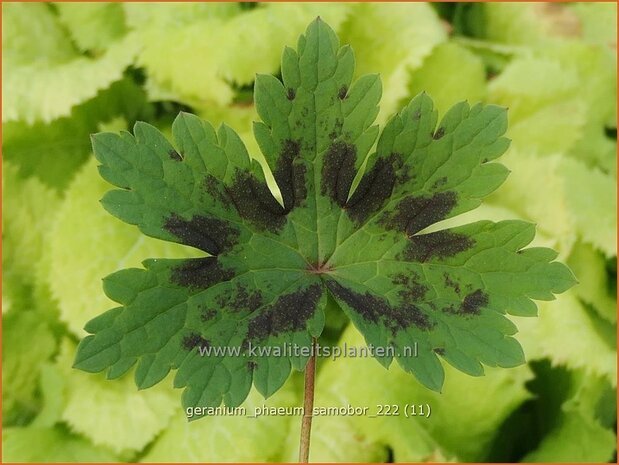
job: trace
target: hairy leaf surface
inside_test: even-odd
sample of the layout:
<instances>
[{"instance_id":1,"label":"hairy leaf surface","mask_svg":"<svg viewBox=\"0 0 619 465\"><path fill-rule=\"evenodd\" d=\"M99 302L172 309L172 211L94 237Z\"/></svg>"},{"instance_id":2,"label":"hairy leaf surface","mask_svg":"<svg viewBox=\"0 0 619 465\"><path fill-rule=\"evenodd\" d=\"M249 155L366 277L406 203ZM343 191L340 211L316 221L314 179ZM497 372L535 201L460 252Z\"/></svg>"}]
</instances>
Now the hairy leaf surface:
<instances>
[{"instance_id":1,"label":"hairy leaf surface","mask_svg":"<svg viewBox=\"0 0 619 465\"><path fill-rule=\"evenodd\" d=\"M109 378L119 377L137 363L136 382L141 389L152 386L176 369L175 386L184 389L184 406L240 405L253 385L266 397L274 393L286 380L292 368L302 371L309 356L308 350L278 356L256 353L257 348L309 347L325 326L324 306L330 294L371 345L394 349L376 358L387 367L393 358L427 387L440 391L445 376L439 357L470 375L483 375L483 365L509 367L524 363L523 352L513 336L517 329L504 314L535 316L534 299L549 300L575 283L571 273L549 248L525 248L534 237L534 225L519 221L482 221L425 234L424 230L435 223L473 209L505 180L508 169L493 161L507 149L505 109L491 105L456 104L438 121L431 98L422 92L388 122L380 135L375 124L382 87L378 75L366 75L353 82L354 56L350 46L341 47L334 32L318 18L299 39L297 49L285 48L282 59L282 79L258 74L255 85L255 105L261 121L254 124L255 137L282 195L280 204L267 187L262 169L249 155L239 136L225 124L217 129L193 115L181 113L173 124L173 144L151 125L137 122L133 134L99 133L92 138L102 177L119 188L108 192L101 202L110 213L152 237L197 248L195 259L147 259L143 268L124 269L104 279L104 290L119 306L90 321L85 328L90 334L79 345L75 366L87 371L107 371ZM200 353L213 349L239 349L239 353ZM365 160L364 175L354 182ZM417 356L410 356L409 347L416 347Z\"/></svg>"}]
</instances>

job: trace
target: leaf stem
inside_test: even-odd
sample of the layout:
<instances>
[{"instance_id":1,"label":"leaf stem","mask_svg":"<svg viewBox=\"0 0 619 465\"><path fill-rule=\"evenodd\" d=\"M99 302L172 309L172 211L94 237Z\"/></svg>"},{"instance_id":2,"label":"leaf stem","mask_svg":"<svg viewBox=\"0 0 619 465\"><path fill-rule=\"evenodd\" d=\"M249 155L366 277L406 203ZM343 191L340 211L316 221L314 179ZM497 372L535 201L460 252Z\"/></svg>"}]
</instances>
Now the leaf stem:
<instances>
[{"instance_id":1,"label":"leaf stem","mask_svg":"<svg viewBox=\"0 0 619 465\"><path fill-rule=\"evenodd\" d=\"M309 459L310 439L313 407L314 401L315 369L316 361L316 338L312 338L312 348L311 355L306 365L305 372L304 395L304 407L301 428L299 454L299 463L308 463Z\"/></svg>"}]
</instances>

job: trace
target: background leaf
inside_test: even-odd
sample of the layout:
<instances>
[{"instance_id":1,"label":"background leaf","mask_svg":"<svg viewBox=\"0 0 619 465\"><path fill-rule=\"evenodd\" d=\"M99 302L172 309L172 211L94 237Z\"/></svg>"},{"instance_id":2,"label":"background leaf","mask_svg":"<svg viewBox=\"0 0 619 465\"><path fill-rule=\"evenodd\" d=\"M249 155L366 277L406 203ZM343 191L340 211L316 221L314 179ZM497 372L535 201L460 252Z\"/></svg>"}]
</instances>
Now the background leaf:
<instances>
[{"instance_id":1,"label":"background leaf","mask_svg":"<svg viewBox=\"0 0 619 465\"><path fill-rule=\"evenodd\" d=\"M100 57L92 58L79 55L48 4L3 6L3 43L6 43L7 54L3 56L3 94L2 117L3 123L20 120L32 124L38 121L49 122L57 118L69 115L73 107L91 98L114 82L120 80L125 69L132 63L137 52L135 40L121 40L108 48ZM40 41L47 45L35 45L30 34L33 29L41 35ZM53 54L48 53L48 47L55 49ZM7 68L12 70L7 74Z\"/></svg>"}]
</instances>

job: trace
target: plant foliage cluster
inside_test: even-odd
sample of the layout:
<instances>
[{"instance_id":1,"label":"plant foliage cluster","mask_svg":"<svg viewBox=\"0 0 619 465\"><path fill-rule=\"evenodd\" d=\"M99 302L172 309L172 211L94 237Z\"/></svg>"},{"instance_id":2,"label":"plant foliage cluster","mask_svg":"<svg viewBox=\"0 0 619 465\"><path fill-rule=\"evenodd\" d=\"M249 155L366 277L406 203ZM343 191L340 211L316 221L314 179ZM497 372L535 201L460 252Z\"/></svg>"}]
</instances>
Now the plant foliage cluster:
<instances>
[{"instance_id":1,"label":"plant foliage cluster","mask_svg":"<svg viewBox=\"0 0 619 465\"><path fill-rule=\"evenodd\" d=\"M195 378L191 358L178 362L178 347L197 345L205 318L234 342L304 343L321 331L324 343L403 345L413 339L421 341L422 363L385 370L371 358L319 362L317 405L431 403L434 413L430 419L332 417L315 419L312 460L464 460L605 461L615 454L616 309L616 115L615 4L479 4L474 5L374 4L3 4L3 422L4 461L142 461L291 460L296 453L295 417L258 418L214 417L187 424L170 378L145 391L136 391L132 370L143 388L160 381L171 367L180 367L174 383L186 387L184 405L225 402L235 405L300 405L301 385L296 371L285 385L291 367L302 368L305 360L250 360L224 360L217 375ZM71 369L84 324L115 305L100 290L100 277L124 269L103 282L109 298L129 308L139 294L153 309L184 303L189 319L182 329L168 322L169 338L148 338L148 323L119 317L120 307L90 322L86 329L99 336L116 321L145 328L136 337L161 347L109 342L103 356L88 358L86 369L107 371L116 381ZM280 70L280 52L319 14L355 52L355 72L348 49L338 50L333 34L310 29L297 54L289 49ZM579 284L552 301L538 303L540 318L525 318L535 311L529 298L517 300L508 293L547 300L567 286L546 247L554 248L579 278ZM428 152L448 163L458 154L457 170L429 167L413 179L406 165ZM509 106L511 146L500 161L512 172L503 186L479 202L504 181L508 170L492 160L507 150L504 112L493 105L456 104L465 99ZM274 318L281 298L308 304L302 320ZM217 273L234 289L238 302L218 302L231 292L200 292ZM331 76L312 76L305 64L318 43ZM244 327L210 307L249 312L252 305L264 309ZM94 138L98 161L90 154L90 133L133 130L135 137L103 135ZM314 105L332 109L307 124L309 95ZM408 249L406 238L431 227L424 243ZM212 176L210 192L192 189L190 180ZM199 164L202 150L222 155L207 167ZM436 322L430 303L454 308ZM483 266L500 255L504 276ZM372 176L391 186L387 194L372 187ZM223 204L229 197L253 207L236 209ZM102 177L124 190L111 192L95 168L102 163ZM151 237L96 207L102 196L105 208ZM354 178L367 153L373 152L361 178ZM196 237L194 228L214 230L213 238ZM178 110L188 111L222 128L218 130ZM381 303L392 319L371 314ZM538 234L529 248L532 230L525 222L536 222ZM142 158L133 168L120 154ZM414 139L406 128L426 128ZM403 313L403 302L423 302ZM311 280L307 269L326 271ZM382 93L376 76L358 77L381 71ZM201 386L199 379L215 379L213 386ZM533 271L537 280L517 278ZM196 248L215 257L200 257Z\"/></svg>"}]
</instances>

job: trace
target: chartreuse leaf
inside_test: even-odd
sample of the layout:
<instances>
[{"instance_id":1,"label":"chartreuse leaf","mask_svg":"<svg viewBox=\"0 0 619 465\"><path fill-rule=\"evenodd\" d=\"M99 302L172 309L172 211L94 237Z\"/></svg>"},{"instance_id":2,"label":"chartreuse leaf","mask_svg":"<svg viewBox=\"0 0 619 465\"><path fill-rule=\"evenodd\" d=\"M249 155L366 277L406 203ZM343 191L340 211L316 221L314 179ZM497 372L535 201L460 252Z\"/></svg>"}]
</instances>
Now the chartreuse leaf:
<instances>
[{"instance_id":1,"label":"chartreuse leaf","mask_svg":"<svg viewBox=\"0 0 619 465\"><path fill-rule=\"evenodd\" d=\"M64 190L77 170L89 156L91 149L88 138L90 134L96 131L100 125L120 116L132 122L139 118L152 118L152 108L146 101L146 96L143 90L129 78L124 78L103 91L99 92L97 96L73 108L70 116L57 119L48 124L40 122L32 125L24 122L3 123L3 158L19 167L19 173L22 177L33 176L39 179L45 184L57 190Z\"/></svg>"},{"instance_id":2,"label":"chartreuse leaf","mask_svg":"<svg viewBox=\"0 0 619 465\"><path fill-rule=\"evenodd\" d=\"M13 462L36 463L57 463L61 462L72 463L107 462L117 462L118 458L106 449L94 446L82 437L71 434L58 426L53 428L31 427L16 427L6 428L2 430L3 461L9 463Z\"/></svg>"},{"instance_id":3,"label":"chartreuse leaf","mask_svg":"<svg viewBox=\"0 0 619 465\"><path fill-rule=\"evenodd\" d=\"M607 172L616 174L616 142L605 135L605 127L616 127L616 59L614 54L604 47L581 43L559 43L535 50L535 53L513 60L498 77L489 83L489 99L510 107L510 135L514 146L527 151L541 154L562 152L576 157Z\"/></svg>"},{"instance_id":4,"label":"chartreuse leaf","mask_svg":"<svg viewBox=\"0 0 619 465\"><path fill-rule=\"evenodd\" d=\"M3 93L2 114L2 123L19 121L31 124L42 121L47 123L70 114L73 107L93 98L99 91L108 88L112 83L121 79L124 71L133 61L137 53L139 44L131 37L113 42L100 56L88 57L79 53L74 47L50 6L46 4L3 5L3 51L3 72L2 89Z\"/></svg>"},{"instance_id":5,"label":"chartreuse leaf","mask_svg":"<svg viewBox=\"0 0 619 465\"><path fill-rule=\"evenodd\" d=\"M64 404L64 392L66 385L66 381L62 370L56 365L48 362L40 366L40 375L39 386L43 400L43 405L36 417L29 426L38 427L51 427L60 421Z\"/></svg>"},{"instance_id":6,"label":"chartreuse leaf","mask_svg":"<svg viewBox=\"0 0 619 465\"><path fill-rule=\"evenodd\" d=\"M514 172L508 183L491 197L491 201L510 207L520 213L529 220L537 222L541 231L552 237L559 238L558 250L567 257L576 240L580 238L602 250L608 256L616 255L616 182L613 177L587 165L580 160L555 154L540 157L532 156L518 150L510 150L504 161ZM539 182L531 183L531 176L535 176ZM541 195L545 198L545 202L537 202ZM602 198L606 199L603 203L596 200Z\"/></svg>"},{"instance_id":7,"label":"chartreuse leaf","mask_svg":"<svg viewBox=\"0 0 619 465\"><path fill-rule=\"evenodd\" d=\"M489 83L489 98L503 105L509 105L511 122L509 134L515 147L543 153L556 153L570 150L581 136L586 120L586 103L577 90L582 83L574 69L547 57L526 57L512 61L498 77ZM531 73L539 74L537 80Z\"/></svg>"},{"instance_id":8,"label":"chartreuse leaf","mask_svg":"<svg viewBox=\"0 0 619 465\"><path fill-rule=\"evenodd\" d=\"M354 418L339 416L330 416L326 422L320 417L313 418L315 422L311 438L311 457L313 462L321 462L376 463L386 463L389 457L387 446L360 432ZM291 462L298 459L298 445L294 438L300 435L300 425L298 421L290 425L290 431L285 443L285 454L283 460ZM342 406L342 396L334 399L330 396L320 396L319 404L314 405L329 407Z\"/></svg>"},{"instance_id":9,"label":"chartreuse leaf","mask_svg":"<svg viewBox=\"0 0 619 465\"><path fill-rule=\"evenodd\" d=\"M616 289L613 277L607 269L606 262L604 255L587 244L577 243L574 247L567 262L579 278L579 284L574 288L574 292L584 301L592 305L598 312L602 316L612 323L616 323L617 319L617 302Z\"/></svg>"},{"instance_id":10,"label":"chartreuse leaf","mask_svg":"<svg viewBox=\"0 0 619 465\"><path fill-rule=\"evenodd\" d=\"M532 156L513 147L503 159L504 163L511 169L510 181L495 193L489 197L488 202L494 205L498 204L516 211L523 218L536 223L539 231L545 235L554 238L556 243L552 246L561 253L562 258L567 257L578 236L573 217L565 201L565 184L558 171L563 159L558 155L540 157ZM530 183L531 176L536 176L537 183ZM544 198L544 202L537 201L542 194Z\"/></svg>"},{"instance_id":11,"label":"chartreuse leaf","mask_svg":"<svg viewBox=\"0 0 619 465\"><path fill-rule=\"evenodd\" d=\"M553 370L536 370L540 379L533 382L534 389L541 389L537 417L537 427L543 434L541 442L523 458L522 462L536 462L559 461L583 463L604 462L611 461L616 450L616 435L613 428L616 423L616 390L605 379L594 376L582 370L566 370L554 368ZM540 384L545 381L547 385Z\"/></svg>"},{"instance_id":12,"label":"chartreuse leaf","mask_svg":"<svg viewBox=\"0 0 619 465\"><path fill-rule=\"evenodd\" d=\"M343 42L349 43L354 49L358 58L355 77L368 73L379 71L385 87L381 101L381 109L378 119L381 123L399 109L398 102L403 98L411 94L407 92L410 70L418 68L436 45L447 40L447 31L430 4L418 2L363 2L353 5L351 13L342 27L340 32Z\"/></svg>"},{"instance_id":13,"label":"chartreuse leaf","mask_svg":"<svg viewBox=\"0 0 619 465\"><path fill-rule=\"evenodd\" d=\"M40 3L26 4L20 3L2 4L2 16L3 28L2 35L3 53L2 58L4 67L26 65L36 60L48 64L60 63L68 61L75 55L75 51L68 36L59 23L48 4Z\"/></svg>"},{"instance_id":14,"label":"chartreuse leaf","mask_svg":"<svg viewBox=\"0 0 619 465\"><path fill-rule=\"evenodd\" d=\"M566 5L530 2L522 4L510 3L504 3L477 5L481 11L481 19L475 31L476 35L492 41L503 43L532 46L537 46L541 44L573 37L578 37L580 33L580 23L578 15Z\"/></svg>"},{"instance_id":15,"label":"chartreuse leaf","mask_svg":"<svg viewBox=\"0 0 619 465\"><path fill-rule=\"evenodd\" d=\"M94 97L100 91L109 87L112 83L121 79L125 70L133 61L137 51L137 46L134 41L122 39L113 44L101 57L94 59L79 56L68 62L49 67L37 62L15 68L4 77L2 87L5 97L2 114L3 122L22 121L32 124L39 121L50 122L57 118L70 115L72 108Z\"/></svg>"},{"instance_id":16,"label":"chartreuse leaf","mask_svg":"<svg viewBox=\"0 0 619 465\"><path fill-rule=\"evenodd\" d=\"M227 2L219 2L210 4L205 2L200 3L192 2L183 2L178 4L162 3L151 3L144 5L140 5L133 3L123 4L127 25L134 30L151 26L155 26L160 28L175 25L187 26L192 22L208 18L227 18L232 17L240 13L241 9L237 3Z\"/></svg>"},{"instance_id":17,"label":"chartreuse leaf","mask_svg":"<svg viewBox=\"0 0 619 465\"><path fill-rule=\"evenodd\" d=\"M5 333L2 342L2 374L3 378L2 393L3 402L2 407L3 425L24 424L36 411L40 405L36 392L41 366L45 361L51 357L56 348L56 341L53 334L48 325L37 311L18 309L3 316L2 322Z\"/></svg>"},{"instance_id":18,"label":"chartreuse leaf","mask_svg":"<svg viewBox=\"0 0 619 465\"><path fill-rule=\"evenodd\" d=\"M294 41L300 29L319 13L335 27L343 21L350 9L350 5L338 2L319 4L311 3L265 3L245 12L236 3L208 3L200 5L125 5L128 21L135 31L141 48L138 61L146 69L151 80L178 100L189 103L198 108L229 105L234 96L234 83L243 85L253 83L256 72L278 72L280 51L283 46Z\"/></svg>"},{"instance_id":19,"label":"chartreuse leaf","mask_svg":"<svg viewBox=\"0 0 619 465\"><path fill-rule=\"evenodd\" d=\"M579 18L582 32L582 35L586 40L612 47L616 44L617 30L617 23L616 19L617 13L617 6L615 3L594 2L590 3L581 3L570 5L570 6Z\"/></svg>"},{"instance_id":20,"label":"chartreuse leaf","mask_svg":"<svg viewBox=\"0 0 619 465\"><path fill-rule=\"evenodd\" d=\"M587 304L579 299L574 291L558 297L556 304L542 303L539 320L536 325L528 319L518 318L516 322L522 330L518 337L529 359L534 360L549 358L553 364L581 370L591 375L605 378L615 386L617 382L617 371L616 360L617 354L616 325L611 324ZM595 357L588 356L595 352Z\"/></svg>"},{"instance_id":21,"label":"chartreuse leaf","mask_svg":"<svg viewBox=\"0 0 619 465\"><path fill-rule=\"evenodd\" d=\"M485 99L486 89L486 73L483 62L479 57L461 45L454 42L448 42L437 46L424 61L422 66L411 73L411 80L409 86L412 96L426 90L433 97L435 105L440 114L444 114L450 107L464 99L475 102ZM439 75L444 77L439 80L435 77Z\"/></svg>"},{"instance_id":22,"label":"chartreuse leaf","mask_svg":"<svg viewBox=\"0 0 619 465\"><path fill-rule=\"evenodd\" d=\"M289 411L298 406L299 400L295 392L294 386L291 382L265 402L261 395L255 390L251 390L245 402L237 409L223 410L224 413L206 418L202 421L188 423L184 415L179 414L174 417L169 425L140 461L147 462L253 462L257 461L272 462L281 460L280 453L281 445L290 435L290 428L299 416L281 414L277 415L268 414L268 409L280 408ZM239 431L244 431L240 438Z\"/></svg>"},{"instance_id":23,"label":"chartreuse leaf","mask_svg":"<svg viewBox=\"0 0 619 465\"><path fill-rule=\"evenodd\" d=\"M404 371L395 366L385 372L379 365L364 357L326 359L317 379L315 407L343 407L366 408L366 414L330 416L322 415L314 416L313 423L311 459L317 462L334 462L358 452L358 461L384 461L387 447L391 450L394 462L441 462L456 461L471 462L483 461L489 444L497 435L498 428L514 409L530 397L524 385L533 375L527 365L509 370L490 369L485 378L473 378L450 367L442 393L431 392L417 383ZM363 336L350 325L343 335L339 346L344 351L363 346ZM405 404L423 405L425 413L430 405L430 417L413 417L404 413ZM351 431L342 439L351 445L347 450L333 445L344 431ZM288 443L290 452L285 459L294 460L295 434L290 434ZM392 414L397 410L398 415L385 415L388 409L379 410L379 405L390 405ZM385 379L379 383L369 382L377 378Z\"/></svg>"},{"instance_id":24,"label":"chartreuse leaf","mask_svg":"<svg viewBox=\"0 0 619 465\"><path fill-rule=\"evenodd\" d=\"M119 306L90 321L85 328L90 334L80 343L74 366L92 372L107 370L109 378L119 377L137 362L136 381L141 389L154 385L175 368L175 387L184 388L183 406L240 405L253 385L268 397L281 387L292 369L303 370L312 338L320 335L324 326L324 306L330 293L371 345L396 349L376 357L387 367L393 358L425 386L440 391L445 376L439 356L466 374L482 375L484 365L510 367L523 363L523 352L513 336L517 329L504 314L535 316L534 299L549 300L575 283L572 274L549 248L524 248L534 238L534 225L519 221L481 221L424 235L425 227L473 209L506 179L507 169L493 161L507 149L505 109L490 105L456 104L439 123L430 98L421 93L387 123L380 137L374 124L382 88L378 75L366 75L353 82L354 58L350 46L341 47L334 32L318 18L299 39L297 49L285 48L282 60L282 81L268 75L257 75L255 90L256 109L262 121L254 124L255 137L282 195L281 204L270 194L260 165L250 158L238 135L225 124L218 129L192 115L181 113L173 124L174 145L150 124L136 123L133 134L101 133L92 138L102 177L119 188L104 195L102 203L110 213L152 237L193 247L196 259L146 259L143 268L124 269L104 278L104 290ZM357 188L351 193L352 182L374 143L378 142ZM237 350L206 356L207 349ZM307 350L281 354L290 345ZM255 351L279 349L279 357ZM414 344L419 356L405 356Z\"/></svg>"},{"instance_id":25,"label":"chartreuse leaf","mask_svg":"<svg viewBox=\"0 0 619 465\"><path fill-rule=\"evenodd\" d=\"M608 256L617 256L616 238L617 234L617 220L616 215L617 205L616 196L617 190L616 177L604 173L597 169L590 169L583 163L578 160L567 158L562 161L559 172L564 181L566 203L575 219L576 226L583 240L594 245L601 250ZM607 201L598 203L595 199L603 199Z\"/></svg>"},{"instance_id":26,"label":"chartreuse leaf","mask_svg":"<svg viewBox=\"0 0 619 465\"><path fill-rule=\"evenodd\" d=\"M35 178L24 179L18 176L18 168L9 162L4 161L2 173L3 183L4 214L2 219L4 252L2 258L4 294L8 294L11 298L32 286L32 279L33 263L39 261L45 247L45 241L44 237L52 222L59 199L57 194Z\"/></svg>"},{"instance_id":27,"label":"chartreuse leaf","mask_svg":"<svg viewBox=\"0 0 619 465\"><path fill-rule=\"evenodd\" d=\"M85 436L95 445L104 447L118 454L125 453L134 453L143 449L153 438L167 427L177 409L177 403L172 388L166 384L161 384L155 388L143 393L136 391L133 380L127 376L110 385L103 375L93 376L82 373L71 372L71 360L75 354L75 345L65 339L55 365L65 379L64 394L64 401L61 418L70 426L71 430Z\"/></svg>"},{"instance_id":28,"label":"chartreuse leaf","mask_svg":"<svg viewBox=\"0 0 619 465\"><path fill-rule=\"evenodd\" d=\"M70 3L59 2L55 4L58 11L60 21L69 31L72 38L81 50L99 52L106 49L110 43L123 36L126 32L124 13L122 4L105 2L97 3L84 3L80 2Z\"/></svg>"}]
</instances>

